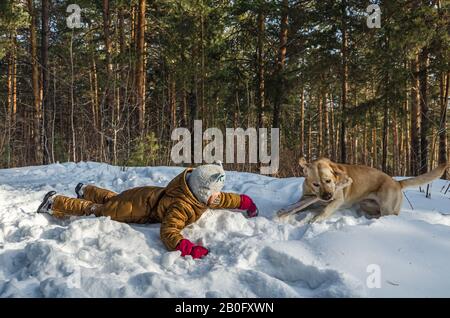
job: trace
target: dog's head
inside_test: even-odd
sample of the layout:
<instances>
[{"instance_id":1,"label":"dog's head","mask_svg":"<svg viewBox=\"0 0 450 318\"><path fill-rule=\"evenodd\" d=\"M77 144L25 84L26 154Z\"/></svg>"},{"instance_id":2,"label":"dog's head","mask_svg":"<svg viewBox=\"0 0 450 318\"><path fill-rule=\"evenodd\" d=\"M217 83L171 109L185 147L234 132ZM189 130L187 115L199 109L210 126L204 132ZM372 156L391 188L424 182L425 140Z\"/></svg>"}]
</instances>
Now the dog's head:
<instances>
[{"instance_id":1,"label":"dog's head","mask_svg":"<svg viewBox=\"0 0 450 318\"><path fill-rule=\"evenodd\" d=\"M343 170L339 168L339 166L328 159L324 158L319 159L310 163L306 162L305 158L300 158L299 163L305 177L305 183L317 197L324 201L332 201L335 197L337 189L337 185L343 182L349 178Z\"/></svg>"}]
</instances>

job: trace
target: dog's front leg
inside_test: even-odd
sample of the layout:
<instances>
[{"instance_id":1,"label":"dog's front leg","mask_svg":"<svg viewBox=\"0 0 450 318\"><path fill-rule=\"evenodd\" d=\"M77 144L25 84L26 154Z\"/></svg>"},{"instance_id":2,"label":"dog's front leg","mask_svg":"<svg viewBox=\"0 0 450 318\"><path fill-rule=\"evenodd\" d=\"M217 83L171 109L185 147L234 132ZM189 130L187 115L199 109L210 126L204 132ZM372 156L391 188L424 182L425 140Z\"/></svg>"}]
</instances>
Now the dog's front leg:
<instances>
[{"instance_id":1,"label":"dog's front leg","mask_svg":"<svg viewBox=\"0 0 450 318\"><path fill-rule=\"evenodd\" d=\"M328 218L337 210L343 205L344 201L340 199L336 199L333 201L325 207L323 211L314 217L313 217L309 223L318 222L322 221Z\"/></svg>"}]
</instances>

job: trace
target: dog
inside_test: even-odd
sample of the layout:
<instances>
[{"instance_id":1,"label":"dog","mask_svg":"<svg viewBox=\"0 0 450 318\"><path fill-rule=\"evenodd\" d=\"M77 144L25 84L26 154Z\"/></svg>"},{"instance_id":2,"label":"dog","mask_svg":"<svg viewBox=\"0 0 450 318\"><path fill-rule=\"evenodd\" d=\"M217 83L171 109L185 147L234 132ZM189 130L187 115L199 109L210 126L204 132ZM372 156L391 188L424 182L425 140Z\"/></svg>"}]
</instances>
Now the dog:
<instances>
[{"instance_id":1,"label":"dog","mask_svg":"<svg viewBox=\"0 0 450 318\"><path fill-rule=\"evenodd\" d=\"M308 200L313 196L318 197L325 207L310 222L316 222L325 220L331 216L335 211L342 207L349 207L359 203L362 210L371 217L377 217L389 215L399 215L403 200L402 189L410 187L414 187L428 183L442 176L445 171L448 167L447 163L441 164L432 171L416 177L399 181L394 180L393 178L381 171L367 166L361 165L337 164L326 158L321 158L308 164L305 158L299 158L299 164L303 171L305 178L303 185L303 196L299 201ZM344 188L337 186L349 178L352 181L350 185Z\"/></svg>"}]
</instances>

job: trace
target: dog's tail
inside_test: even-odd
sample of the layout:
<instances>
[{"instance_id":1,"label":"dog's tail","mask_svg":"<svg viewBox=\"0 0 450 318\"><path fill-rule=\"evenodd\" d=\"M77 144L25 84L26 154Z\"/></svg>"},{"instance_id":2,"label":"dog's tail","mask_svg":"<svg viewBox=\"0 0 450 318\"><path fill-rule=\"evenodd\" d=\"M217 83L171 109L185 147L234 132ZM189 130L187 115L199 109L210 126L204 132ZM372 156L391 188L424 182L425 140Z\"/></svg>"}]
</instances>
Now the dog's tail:
<instances>
[{"instance_id":1,"label":"dog's tail","mask_svg":"<svg viewBox=\"0 0 450 318\"><path fill-rule=\"evenodd\" d=\"M416 177L399 181L400 186L403 188L413 187L418 186L429 183L434 180L442 176L445 171L448 167L448 163L443 163L431 171L429 172Z\"/></svg>"}]
</instances>

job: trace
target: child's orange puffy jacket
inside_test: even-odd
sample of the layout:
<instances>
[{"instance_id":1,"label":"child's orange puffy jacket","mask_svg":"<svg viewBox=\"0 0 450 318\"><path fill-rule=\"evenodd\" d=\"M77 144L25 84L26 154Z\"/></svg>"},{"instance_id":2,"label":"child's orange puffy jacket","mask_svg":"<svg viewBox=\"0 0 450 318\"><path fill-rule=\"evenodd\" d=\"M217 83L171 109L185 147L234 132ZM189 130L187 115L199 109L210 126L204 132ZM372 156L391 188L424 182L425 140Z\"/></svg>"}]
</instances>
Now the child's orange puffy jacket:
<instances>
[{"instance_id":1,"label":"child's orange puffy jacket","mask_svg":"<svg viewBox=\"0 0 450 318\"><path fill-rule=\"evenodd\" d=\"M53 215L60 217L74 215L85 215L94 214L98 216L109 216L114 220L129 223L161 223L160 238L169 250L174 250L183 237L179 232L186 226L198 220L207 208L213 208L234 209L240 206L240 194L222 192L218 199L209 206L197 200L191 192L186 182L186 176L193 168L188 168L172 180L165 188L152 186L134 188L118 194L114 192L89 185L84 190L83 199L76 199L58 195L54 200L52 206Z\"/></svg>"}]
</instances>

